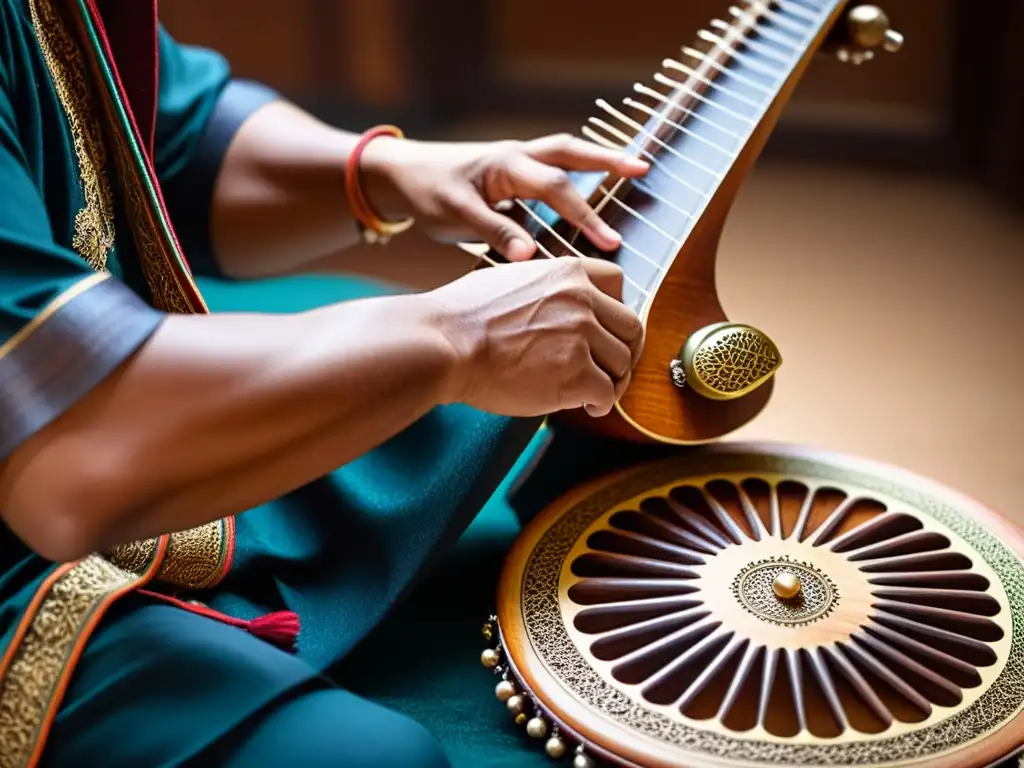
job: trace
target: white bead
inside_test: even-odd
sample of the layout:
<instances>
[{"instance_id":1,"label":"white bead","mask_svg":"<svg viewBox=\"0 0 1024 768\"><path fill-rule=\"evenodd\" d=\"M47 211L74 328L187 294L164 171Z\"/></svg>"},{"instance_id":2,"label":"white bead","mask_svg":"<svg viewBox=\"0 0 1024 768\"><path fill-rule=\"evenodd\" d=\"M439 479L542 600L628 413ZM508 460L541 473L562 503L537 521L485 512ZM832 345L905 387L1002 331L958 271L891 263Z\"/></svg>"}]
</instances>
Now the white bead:
<instances>
[{"instance_id":1,"label":"white bead","mask_svg":"<svg viewBox=\"0 0 1024 768\"><path fill-rule=\"evenodd\" d=\"M548 731L547 724L541 717L533 717L527 724L526 729L527 733L531 738L540 739L544 738Z\"/></svg>"},{"instance_id":2,"label":"white bead","mask_svg":"<svg viewBox=\"0 0 1024 768\"><path fill-rule=\"evenodd\" d=\"M555 760L560 759L564 754L566 750L566 746L563 740L557 736L553 736L548 739L545 745L545 750L548 756Z\"/></svg>"},{"instance_id":3,"label":"white bead","mask_svg":"<svg viewBox=\"0 0 1024 768\"><path fill-rule=\"evenodd\" d=\"M507 710L514 715L517 715L523 712L526 702L522 695L514 695L506 701Z\"/></svg>"},{"instance_id":4,"label":"white bead","mask_svg":"<svg viewBox=\"0 0 1024 768\"><path fill-rule=\"evenodd\" d=\"M594 763L587 755L580 753L575 755L573 763L574 768L596 768Z\"/></svg>"},{"instance_id":5,"label":"white bead","mask_svg":"<svg viewBox=\"0 0 1024 768\"><path fill-rule=\"evenodd\" d=\"M495 689L495 694L497 699L502 702L507 702L516 693L514 685L510 682L506 680L502 680L497 685Z\"/></svg>"}]
</instances>

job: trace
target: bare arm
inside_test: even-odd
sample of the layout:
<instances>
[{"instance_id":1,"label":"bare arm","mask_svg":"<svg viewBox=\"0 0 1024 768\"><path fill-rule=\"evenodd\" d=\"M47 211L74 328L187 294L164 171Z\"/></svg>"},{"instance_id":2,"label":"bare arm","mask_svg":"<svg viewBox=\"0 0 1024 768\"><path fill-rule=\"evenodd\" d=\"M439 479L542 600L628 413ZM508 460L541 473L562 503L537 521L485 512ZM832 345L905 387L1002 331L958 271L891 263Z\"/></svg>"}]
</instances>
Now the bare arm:
<instances>
[{"instance_id":1,"label":"bare arm","mask_svg":"<svg viewBox=\"0 0 1024 768\"><path fill-rule=\"evenodd\" d=\"M24 442L0 468L0 512L11 529L41 554L55 560L70 560L113 545L198 525L252 507L306 483L369 450L450 396L454 351L436 327L434 303L423 295L363 300L292 316L227 315L167 317L151 339L130 359L63 416Z\"/></svg>"},{"instance_id":2,"label":"bare arm","mask_svg":"<svg viewBox=\"0 0 1024 768\"><path fill-rule=\"evenodd\" d=\"M309 271L336 271L357 273L394 283L433 287L468 271L472 259L454 247L433 244L422 232L409 233L383 248L361 245L345 192L345 166L359 135L328 126L290 103L278 100L257 110L239 129L226 152L214 191L211 221L213 248L219 268L228 276L241 279ZM405 215L403 203L372 163L377 146L365 154L361 172L367 192L383 215Z\"/></svg>"},{"instance_id":3,"label":"bare arm","mask_svg":"<svg viewBox=\"0 0 1024 768\"><path fill-rule=\"evenodd\" d=\"M222 160L211 204L212 249L221 270L234 278L248 278L307 271L351 271L427 289L449 282L473 267L474 257L431 239L484 241L515 262L535 255L535 241L517 222L495 210L496 204L516 198L542 201L582 231L596 246L608 250L618 247L619 237L585 201L566 173L573 170L636 176L647 171L645 162L563 134L523 142L445 143L379 138L369 143L360 160L360 175L369 200L379 214L391 220L413 215L418 227L382 247L361 246L345 192L345 165L360 137L324 124L294 106L278 100L256 111L239 128Z\"/></svg>"},{"instance_id":4,"label":"bare arm","mask_svg":"<svg viewBox=\"0 0 1024 768\"><path fill-rule=\"evenodd\" d=\"M349 302L291 316L231 315L167 316L142 346L61 415L23 440L0 466L0 518L33 549L52 560L68 560L134 540L193 527L255 506L296 488L371 450L440 403L463 402L492 413L531 417L584 405L594 416L607 414L625 387L642 346L642 323L618 300L623 276L617 267L598 259L558 259L507 265L472 273L433 292Z\"/></svg>"}]
</instances>

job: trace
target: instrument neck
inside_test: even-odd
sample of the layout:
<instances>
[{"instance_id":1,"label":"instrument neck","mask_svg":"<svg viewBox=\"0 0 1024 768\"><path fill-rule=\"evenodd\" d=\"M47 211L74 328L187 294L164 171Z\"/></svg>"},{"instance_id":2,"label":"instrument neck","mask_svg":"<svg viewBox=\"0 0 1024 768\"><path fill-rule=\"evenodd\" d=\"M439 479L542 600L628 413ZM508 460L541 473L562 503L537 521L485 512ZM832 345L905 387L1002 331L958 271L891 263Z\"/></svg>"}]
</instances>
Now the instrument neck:
<instances>
[{"instance_id":1,"label":"instrument neck","mask_svg":"<svg viewBox=\"0 0 1024 768\"><path fill-rule=\"evenodd\" d=\"M574 173L574 184L623 235L623 245L614 257L626 274L625 302L639 308L652 298L664 276L739 158L756 155L767 136L768 124L777 118L778 109L838 16L846 0L752 0L710 23L693 46L683 48L680 60L666 59L651 84L636 83L633 95L617 106L599 99L600 116L592 117L582 131L592 140L646 159L652 170L640 180L612 180L602 173ZM539 234L559 225L559 216L545 204L531 204L532 229ZM571 252L596 252L575 233Z\"/></svg>"}]
</instances>

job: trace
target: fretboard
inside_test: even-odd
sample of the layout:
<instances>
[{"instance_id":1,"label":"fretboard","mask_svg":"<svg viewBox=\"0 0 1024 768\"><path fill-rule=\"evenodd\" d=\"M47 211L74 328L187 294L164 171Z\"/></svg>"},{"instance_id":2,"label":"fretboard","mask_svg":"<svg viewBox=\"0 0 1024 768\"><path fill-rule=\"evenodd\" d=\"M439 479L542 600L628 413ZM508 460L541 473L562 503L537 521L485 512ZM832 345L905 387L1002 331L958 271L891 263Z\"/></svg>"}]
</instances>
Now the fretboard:
<instances>
[{"instance_id":1,"label":"fretboard","mask_svg":"<svg viewBox=\"0 0 1024 768\"><path fill-rule=\"evenodd\" d=\"M625 271L624 301L639 310L653 295L672 262L771 107L843 0L768 0L740 3L700 32L696 44L683 48L678 58L666 59L651 83L637 83L632 94L620 103L598 102L601 112L590 120L583 132L592 140L628 151L650 162L652 169L643 179L610 187L605 174L577 174L573 180L586 196L596 195L603 217L625 234L623 243L615 258ZM545 206L531 206L537 234L554 224L558 216ZM573 244L589 254L594 251L575 239Z\"/></svg>"}]
</instances>

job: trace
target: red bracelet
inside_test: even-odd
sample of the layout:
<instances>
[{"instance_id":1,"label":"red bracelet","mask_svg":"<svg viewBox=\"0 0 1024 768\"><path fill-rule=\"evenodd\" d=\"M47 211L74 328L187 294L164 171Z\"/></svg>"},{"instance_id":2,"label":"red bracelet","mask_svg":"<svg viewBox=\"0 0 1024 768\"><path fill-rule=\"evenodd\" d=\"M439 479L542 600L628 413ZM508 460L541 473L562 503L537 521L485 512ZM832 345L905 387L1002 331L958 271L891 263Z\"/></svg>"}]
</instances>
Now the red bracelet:
<instances>
[{"instance_id":1,"label":"red bracelet","mask_svg":"<svg viewBox=\"0 0 1024 768\"><path fill-rule=\"evenodd\" d=\"M346 168L346 188L350 207L364 242L385 244L390 238L411 228L415 222L412 217L398 222L390 222L383 219L374 211L361 185L360 168L360 160L365 149L372 140L381 136L390 136L400 139L404 139L404 134L399 128L389 125L382 125L370 129L363 133L349 156Z\"/></svg>"}]
</instances>

